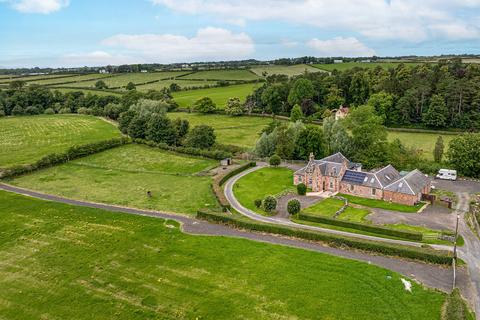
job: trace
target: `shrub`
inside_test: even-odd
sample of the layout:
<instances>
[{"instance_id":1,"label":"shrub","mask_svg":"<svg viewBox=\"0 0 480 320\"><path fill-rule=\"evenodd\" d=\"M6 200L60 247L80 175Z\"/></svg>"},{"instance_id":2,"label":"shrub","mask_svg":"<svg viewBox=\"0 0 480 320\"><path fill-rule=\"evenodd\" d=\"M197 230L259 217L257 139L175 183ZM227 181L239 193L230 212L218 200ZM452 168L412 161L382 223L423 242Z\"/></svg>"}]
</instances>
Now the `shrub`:
<instances>
[{"instance_id":1,"label":"shrub","mask_svg":"<svg viewBox=\"0 0 480 320\"><path fill-rule=\"evenodd\" d=\"M281 161L281 159L278 155L274 154L274 155L270 157L269 162L269 163L271 166L275 166L275 167L280 165Z\"/></svg>"},{"instance_id":2,"label":"shrub","mask_svg":"<svg viewBox=\"0 0 480 320\"><path fill-rule=\"evenodd\" d=\"M55 110L54 112L53 108L47 108L46 110L45 108L44 114L49 115L55 114Z\"/></svg>"},{"instance_id":3,"label":"shrub","mask_svg":"<svg viewBox=\"0 0 480 320\"><path fill-rule=\"evenodd\" d=\"M65 108L61 108L58 112L60 114L67 114L71 113L71 112L70 108L63 107Z\"/></svg>"},{"instance_id":4,"label":"shrub","mask_svg":"<svg viewBox=\"0 0 480 320\"><path fill-rule=\"evenodd\" d=\"M12 109L11 114L15 116L24 115L25 113L25 111L21 106L17 105Z\"/></svg>"},{"instance_id":5,"label":"shrub","mask_svg":"<svg viewBox=\"0 0 480 320\"><path fill-rule=\"evenodd\" d=\"M135 84L133 82L129 82L126 86L126 90L135 90L136 88Z\"/></svg>"},{"instance_id":6,"label":"shrub","mask_svg":"<svg viewBox=\"0 0 480 320\"><path fill-rule=\"evenodd\" d=\"M201 113L212 113L216 111L216 106L214 102L208 97L204 97L202 98L201 98L194 103L194 110L195 110Z\"/></svg>"},{"instance_id":7,"label":"shrub","mask_svg":"<svg viewBox=\"0 0 480 320\"><path fill-rule=\"evenodd\" d=\"M128 130L127 131L129 136L133 138L145 138L146 129L147 121L147 117L138 115L135 115L131 120L128 126Z\"/></svg>"},{"instance_id":8,"label":"shrub","mask_svg":"<svg viewBox=\"0 0 480 320\"><path fill-rule=\"evenodd\" d=\"M277 205L277 201L275 197L272 196L268 196L264 198L262 203L263 207L264 210L269 213L275 210Z\"/></svg>"},{"instance_id":9,"label":"shrub","mask_svg":"<svg viewBox=\"0 0 480 320\"><path fill-rule=\"evenodd\" d=\"M255 199L254 202L255 207L260 208L262 205L262 200L260 199Z\"/></svg>"},{"instance_id":10,"label":"shrub","mask_svg":"<svg viewBox=\"0 0 480 320\"><path fill-rule=\"evenodd\" d=\"M25 113L28 115L36 115L40 114L40 112L38 108L33 106L30 106L25 109Z\"/></svg>"},{"instance_id":11,"label":"shrub","mask_svg":"<svg viewBox=\"0 0 480 320\"><path fill-rule=\"evenodd\" d=\"M242 104L239 98L237 97L233 98L229 98L225 107L225 113L229 115L236 116L242 115L244 112Z\"/></svg>"},{"instance_id":12,"label":"shrub","mask_svg":"<svg viewBox=\"0 0 480 320\"><path fill-rule=\"evenodd\" d=\"M5 111L4 110L0 110L0 117L4 117L5 115Z\"/></svg>"},{"instance_id":13,"label":"shrub","mask_svg":"<svg viewBox=\"0 0 480 320\"><path fill-rule=\"evenodd\" d=\"M283 226L258 222L248 221L219 213L202 211L197 211L197 218L213 222L231 225L239 228L282 235L290 237L294 237L307 240L324 242L333 247L345 247L378 253L389 256L395 256L424 261L432 263L447 265L451 264L452 260L451 253L446 251L440 251L422 248L377 242L368 240L350 238L338 235Z\"/></svg>"},{"instance_id":14,"label":"shrub","mask_svg":"<svg viewBox=\"0 0 480 320\"><path fill-rule=\"evenodd\" d=\"M287 205L287 210L290 215L294 215L300 212L301 208L301 206L300 201L296 199L293 199L289 201Z\"/></svg>"},{"instance_id":15,"label":"shrub","mask_svg":"<svg viewBox=\"0 0 480 320\"><path fill-rule=\"evenodd\" d=\"M175 144L177 138L176 129L169 118L163 114L158 114L156 113L151 115L146 124L146 129L145 134L147 140L151 140L157 142L161 142L165 143L169 145Z\"/></svg>"},{"instance_id":16,"label":"shrub","mask_svg":"<svg viewBox=\"0 0 480 320\"><path fill-rule=\"evenodd\" d=\"M297 185L297 191L298 195L306 195L307 189L306 185L303 183L301 183Z\"/></svg>"},{"instance_id":17,"label":"shrub","mask_svg":"<svg viewBox=\"0 0 480 320\"><path fill-rule=\"evenodd\" d=\"M216 136L212 127L205 125L198 125L193 128L186 136L185 144L187 147L191 147L203 149L209 149L215 144Z\"/></svg>"},{"instance_id":18,"label":"shrub","mask_svg":"<svg viewBox=\"0 0 480 320\"><path fill-rule=\"evenodd\" d=\"M95 88L98 89L107 89L108 87L104 81L102 80L100 80L95 83Z\"/></svg>"},{"instance_id":19,"label":"shrub","mask_svg":"<svg viewBox=\"0 0 480 320\"><path fill-rule=\"evenodd\" d=\"M84 107L80 107L77 111L78 115L79 114L87 115L90 114L90 110L88 108Z\"/></svg>"}]
</instances>

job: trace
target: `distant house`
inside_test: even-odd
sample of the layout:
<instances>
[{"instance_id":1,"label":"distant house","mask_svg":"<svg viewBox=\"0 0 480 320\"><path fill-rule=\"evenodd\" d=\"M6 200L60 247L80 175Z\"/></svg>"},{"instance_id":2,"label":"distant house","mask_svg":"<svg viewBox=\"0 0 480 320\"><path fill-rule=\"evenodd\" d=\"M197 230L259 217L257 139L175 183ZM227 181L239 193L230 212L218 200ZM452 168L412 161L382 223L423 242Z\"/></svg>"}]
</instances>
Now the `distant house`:
<instances>
[{"instance_id":1,"label":"distant house","mask_svg":"<svg viewBox=\"0 0 480 320\"><path fill-rule=\"evenodd\" d=\"M343 60L338 59L337 61L337 59L332 61L336 64L339 63L343 63Z\"/></svg>"},{"instance_id":2,"label":"distant house","mask_svg":"<svg viewBox=\"0 0 480 320\"><path fill-rule=\"evenodd\" d=\"M311 153L308 165L294 173L294 184L303 183L315 192L328 191L334 193L338 192L366 198L376 199L409 205L413 205L419 202L424 194L429 194L431 189L431 183L430 179L417 169L401 175L393 166L389 165L381 169L369 172L363 171L361 164L352 162L340 153L319 160L315 160Z\"/></svg>"},{"instance_id":3,"label":"distant house","mask_svg":"<svg viewBox=\"0 0 480 320\"><path fill-rule=\"evenodd\" d=\"M349 107L343 106L342 104L339 109L335 110L335 120L338 120L346 118L348 115L350 110Z\"/></svg>"},{"instance_id":4,"label":"distant house","mask_svg":"<svg viewBox=\"0 0 480 320\"><path fill-rule=\"evenodd\" d=\"M148 73L148 70L142 70L139 72L144 73Z\"/></svg>"},{"instance_id":5,"label":"distant house","mask_svg":"<svg viewBox=\"0 0 480 320\"><path fill-rule=\"evenodd\" d=\"M101 74L108 74L109 72L105 69L100 69L99 72Z\"/></svg>"}]
</instances>

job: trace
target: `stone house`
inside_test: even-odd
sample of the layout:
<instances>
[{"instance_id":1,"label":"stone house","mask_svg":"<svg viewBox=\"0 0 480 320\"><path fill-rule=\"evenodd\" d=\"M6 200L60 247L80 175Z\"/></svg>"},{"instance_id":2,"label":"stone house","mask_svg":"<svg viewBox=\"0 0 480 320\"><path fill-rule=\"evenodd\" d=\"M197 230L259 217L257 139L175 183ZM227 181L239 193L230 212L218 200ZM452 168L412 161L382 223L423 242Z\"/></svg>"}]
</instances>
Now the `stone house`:
<instances>
[{"instance_id":1,"label":"stone house","mask_svg":"<svg viewBox=\"0 0 480 320\"><path fill-rule=\"evenodd\" d=\"M335 110L334 109L335 115L335 120L339 120L343 119L347 117L350 111L349 107L343 106L342 104L339 109Z\"/></svg>"},{"instance_id":2,"label":"stone house","mask_svg":"<svg viewBox=\"0 0 480 320\"><path fill-rule=\"evenodd\" d=\"M417 169L407 173L401 174L392 166L390 165L380 169L367 172L362 170L361 164L352 162L340 153L337 153L320 160L315 160L312 153L307 165L294 173L294 184L304 183L309 188L316 192L328 191L334 193L338 192L361 197L388 201L402 204L411 205L418 203L421 199L423 194L429 194L431 187L431 180Z\"/></svg>"}]
</instances>

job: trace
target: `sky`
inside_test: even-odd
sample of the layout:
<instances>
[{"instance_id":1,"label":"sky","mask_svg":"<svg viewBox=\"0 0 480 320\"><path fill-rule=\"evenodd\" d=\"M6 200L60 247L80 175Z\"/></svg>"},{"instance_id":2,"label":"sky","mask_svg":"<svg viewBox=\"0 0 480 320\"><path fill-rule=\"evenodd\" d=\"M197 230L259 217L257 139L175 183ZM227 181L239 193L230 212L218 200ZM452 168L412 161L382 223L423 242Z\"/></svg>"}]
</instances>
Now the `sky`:
<instances>
[{"instance_id":1,"label":"sky","mask_svg":"<svg viewBox=\"0 0 480 320\"><path fill-rule=\"evenodd\" d=\"M113 65L136 63L165 63L251 59L267 60L286 57L315 56L319 57L340 56L390 56L456 54L480 54L480 0L236 0L0 0L0 67L67 67Z\"/></svg>"}]
</instances>

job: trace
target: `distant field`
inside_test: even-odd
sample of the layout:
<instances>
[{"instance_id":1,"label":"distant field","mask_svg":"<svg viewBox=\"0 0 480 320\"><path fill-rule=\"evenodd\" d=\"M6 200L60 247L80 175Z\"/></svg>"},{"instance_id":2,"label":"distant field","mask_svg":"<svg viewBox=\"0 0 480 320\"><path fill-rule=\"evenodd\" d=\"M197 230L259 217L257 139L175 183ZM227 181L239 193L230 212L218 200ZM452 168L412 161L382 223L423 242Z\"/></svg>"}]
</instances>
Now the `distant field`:
<instances>
[{"instance_id":1,"label":"distant field","mask_svg":"<svg viewBox=\"0 0 480 320\"><path fill-rule=\"evenodd\" d=\"M270 118L252 117L242 116L244 117L235 117L224 115L207 115L192 113L176 112L178 113L168 113L168 116L172 119L180 118L188 120L191 128L197 125L203 124L208 125L214 128L217 138L217 142L224 144L229 144L247 148L253 148L257 139L262 129L272 121Z\"/></svg>"},{"instance_id":2,"label":"distant field","mask_svg":"<svg viewBox=\"0 0 480 320\"><path fill-rule=\"evenodd\" d=\"M194 214L199 208L208 207L216 207L217 203L210 186L211 176L199 176L198 173L218 165L217 161L208 159L185 156L141 145L125 145L37 172L14 179L13 184L53 194L61 195L66 197L133 207L181 213ZM151 191L152 197L147 197L147 191Z\"/></svg>"},{"instance_id":3,"label":"distant field","mask_svg":"<svg viewBox=\"0 0 480 320\"><path fill-rule=\"evenodd\" d=\"M64 152L71 146L89 143L119 137L120 133L116 127L107 122L93 116L71 115L53 115L45 116L20 117L10 117L0 118L0 167L7 167L19 164L27 164L32 163L46 155L57 152Z\"/></svg>"},{"instance_id":4,"label":"distant field","mask_svg":"<svg viewBox=\"0 0 480 320\"><path fill-rule=\"evenodd\" d=\"M54 91L58 90L59 91L63 93L72 92L77 92L81 91L82 92L86 95L88 94L102 96L107 96L111 95L116 96L121 96L123 92L115 92L96 90L92 90L80 88L74 88L54 87L49 88ZM70 85L65 85L68 86Z\"/></svg>"},{"instance_id":5,"label":"distant field","mask_svg":"<svg viewBox=\"0 0 480 320\"><path fill-rule=\"evenodd\" d=\"M388 140L392 141L398 138L404 145L418 149L422 150L422 154L426 159L433 160L433 152L438 136L441 135L443 138L445 149L445 153L448 149L448 145L451 140L456 137L453 135L445 135L430 133L401 132L395 131L388 131Z\"/></svg>"},{"instance_id":6,"label":"distant field","mask_svg":"<svg viewBox=\"0 0 480 320\"><path fill-rule=\"evenodd\" d=\"M244 101L246 97L254 91L254 89L261 85L256 83L248 83L250 84L232 85L226 87L222 87L203 89L192 90L186 91L182 91L173 93L174 100L178 103L180 107L184 108L188 108L192 106L197 100L203 97L209 97L212 99L219 109L223 109L228 99L232 97L237 97Z\"/></svg>"},{"instance_id":7,"label":"distant field","mask_svg":"<svg viewBox=\"0 0 480 320\"><path fill-rule=\"evenodd\" d=\"M38 80L30 82L28 83L30 84L47 85L52 85L66 83L74 83L79 81L94 80L98 80L106 77L110 77L112 75L106 74L102 74L97 73L93 74L88 74L75 76L64 78L53 78L42 80Z\"/></svg>"},{"instance_id":8,"label":"distant field","mask_svg":"<svg viewBox=\"0 0 480 320\"><path fill-rule=\"evenodd\" d=\"M289 76L294 76L302 74L306 71L312 73L322 71L317 68L303 64L298 65L287 66L279 65L273 65L257 66L250 68L254 73L262 77L265 71L267 75L279 74L283 74Z\"/></svg>"},{"instance_id":9,"label":"distant field","mask_svg":"<svg viewBox=\"0 0 480 320\"><path fill-rule=\"evenodd\" d=\"M218 81L196 80L180 80L184 78L179 78L174 80L163 80L158 82L142 85L138 85L136 88L137 91L145 92L149 90L160 90L164 88L169 87L173 83L177 84L183 89L193 87L198 87L208 85L216 85Z\"/></svg>"},{"instance_id":10,"label":"distant field","mask_svg":"<svg viewBox=\"0 0 480 320\"><path fill-rule=\"evenodd\" d=\"M344 62L346 63L328 64L314 64L313 66L316 68L327 71L331 71L335 70L342 71L350 69L357 67L371 69L375 68L379 66L385 69L394 68L400 64L400 62L369 62L371 63L365 62ZM421 63L409 63L402 63L406 66L413 67Z\"/></svg>"},{"instance_id":11,"label":"distant field","mask_svg":"<svg viewBox=\"0 0 480 320\"><path fill-rule=\"evenodd\" d=\"M45 75L25 76L21 77L15 76L11 78L4 78L0 79L0 83L6 83L10 82L14 80L28 81L30 82L31 81L43 79L66 78L78 76L75 74L48 74L50 75Z\"/></svg>"},{"instance_id":12,"label":"distant field","mask_svg":"<svg viewBox=\"0 0 480 320\"><path fill-rule=\"evenodd\" d=\"M445 297L442 292L426 289L412 280L412 292L406 291L401 281L404 276L370 264L304 250L235 238L187 235L181 232L177 222L118 213L39 200L0 191L0 258L0 300L2 304L0 317L8 320L45 319L104 319L130 320L153 319L277 319L438 320Z\"/></svg>"},{"instance_id":13,"label":"distant field","mask_svg":"<svg viewBox=\"0 0 480 320\"><path fill-rule=\"evenodd\" d=\"M181 78L184 79L198 79L219 80L255 80L260 78L253 73L248 70L213 70L211 71L201 71L190 74Z\"/></svg>"},{"instance_id":14,"label":"distant field","mask_svg":"<svg viewBox=\"0 0 480 320\"><path fill-rule=\"evenodd\" d=\"M189 72L152 72L150 73L130 73L116 74L112 77L104 79L103 80L109 88L114 88L125 87L129 82L133 82L134 84L138 84L147 82L173 78L187 73ZM80 82L67 85L73 87L94 87L97 80L92 80L94 81Z\"/></svg>"}]
</instances>

